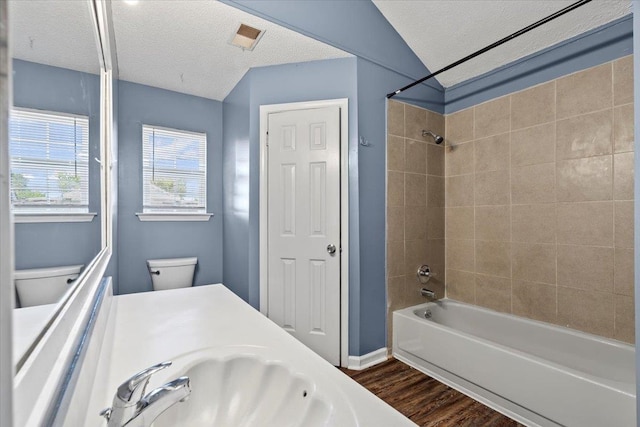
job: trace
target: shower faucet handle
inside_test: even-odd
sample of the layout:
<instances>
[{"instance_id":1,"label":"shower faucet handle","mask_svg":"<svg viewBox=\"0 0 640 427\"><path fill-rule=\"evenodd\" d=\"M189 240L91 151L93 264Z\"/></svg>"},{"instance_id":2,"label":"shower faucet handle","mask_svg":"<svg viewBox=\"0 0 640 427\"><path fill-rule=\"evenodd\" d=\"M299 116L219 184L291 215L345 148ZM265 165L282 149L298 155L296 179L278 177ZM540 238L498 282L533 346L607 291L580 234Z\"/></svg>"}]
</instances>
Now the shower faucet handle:
<instances>
[{"instance_id":1,"label":"shower faucet handle","mask_svg":"<svg viewBox=\"0 0 640 427\"><path fill-rule=\"evenodd\" d=\"M425 264L425 265L420 266L417 271L417 275L418 279L421 284L425 284L430 280L431 276L431 272L429 266Z\"/></svg>"}]
</instances>

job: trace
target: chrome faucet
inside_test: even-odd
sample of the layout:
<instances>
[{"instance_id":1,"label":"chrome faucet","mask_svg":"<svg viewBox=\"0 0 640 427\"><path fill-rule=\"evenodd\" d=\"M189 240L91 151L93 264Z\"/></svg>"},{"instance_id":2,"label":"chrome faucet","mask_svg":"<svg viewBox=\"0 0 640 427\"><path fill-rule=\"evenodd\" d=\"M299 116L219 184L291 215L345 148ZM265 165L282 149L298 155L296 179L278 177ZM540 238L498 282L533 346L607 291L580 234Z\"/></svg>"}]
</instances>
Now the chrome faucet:
<instances>
[{"instance_id":1,"label":"chrome faucet","mask_svg":"<svg viewBox=\"0 0 640 427\"><path fill-rule=\"evenodd\" d=\"M107 427L149 427L157 417L170 407L179 402L184 402L189 398L191 391L189 378L184 375L157 388L145 395L146 388L150 378L154 373L170 366L172 362L166 361L148 368L136 374L119 386L113 401L112 407L104 410L99 414L107 418Z\"/></svg>"},{"instance_id":2,"label":"chrome faucet","mask_svg":"<svg viewBox=\"0 0 640 427\"><path fill-rule=\"evenodd\" d=\"M437 299L436 294L435 292L431 290L426 288L422 288L421 291L421 295L427 298L432 300L436 300Z\"/></svg>"}]
</instances>

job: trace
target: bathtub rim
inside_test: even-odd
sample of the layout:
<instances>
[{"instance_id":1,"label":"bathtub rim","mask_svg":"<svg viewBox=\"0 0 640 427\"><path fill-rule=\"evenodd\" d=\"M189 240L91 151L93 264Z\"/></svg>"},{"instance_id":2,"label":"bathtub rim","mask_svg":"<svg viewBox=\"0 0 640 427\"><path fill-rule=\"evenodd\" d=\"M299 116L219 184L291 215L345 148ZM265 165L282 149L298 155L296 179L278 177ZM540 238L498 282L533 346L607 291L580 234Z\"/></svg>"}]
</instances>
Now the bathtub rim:
<instances>
[{"instance_id":1,"label":"bathtub rim","mask_svg":"<svg viewBox=\"0 0 640 427\"><path fill-rule=\"evenodd\" d=\"M623 382L605 378L564 365L524 351L471 334L418 316L415 311L436 305L438 302L428 302L394 311L393 315L403 316L428 325L433 328L470 340L479 344L486 345L511 353L516 357L529 361L572 376L598 385L631 397L636 398L635 372L632 378L633 382ZM530 322L549 330L556 330L576 336L585 337L592 340L635 352L635 347L620 341L536 320L497 311L447 298L437 300L447 304L461 306L483 312L489 315L497 315L521 322ZM396 349L401 350L407 354L412 354L404 350L400 349L395 338L394 330L392 349L395 355ZM425 359L418 358L428 363Z\"/></svg>"}]
</instances>

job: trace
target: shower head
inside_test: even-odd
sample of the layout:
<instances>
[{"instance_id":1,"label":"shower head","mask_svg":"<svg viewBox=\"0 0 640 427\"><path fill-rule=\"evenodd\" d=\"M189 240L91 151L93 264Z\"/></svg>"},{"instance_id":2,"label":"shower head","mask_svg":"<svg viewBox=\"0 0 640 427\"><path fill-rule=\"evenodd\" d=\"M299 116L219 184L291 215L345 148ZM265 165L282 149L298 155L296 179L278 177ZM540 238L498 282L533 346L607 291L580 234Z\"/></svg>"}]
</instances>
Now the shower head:
<instances>
[{"instance_id":1,"label":"shower head","mask_svg":"<svg viewBox=\"0 0 640 427\"><path fill-rule=\"evenodd\" d=\"M429 135L434 138L435 143L437 144L441 144L444 140L445 139L441 136L432 132L433 131L427 130L423 130L422 132L422 136L424 137L428 135Z\"/></svg>"}]
</instances>

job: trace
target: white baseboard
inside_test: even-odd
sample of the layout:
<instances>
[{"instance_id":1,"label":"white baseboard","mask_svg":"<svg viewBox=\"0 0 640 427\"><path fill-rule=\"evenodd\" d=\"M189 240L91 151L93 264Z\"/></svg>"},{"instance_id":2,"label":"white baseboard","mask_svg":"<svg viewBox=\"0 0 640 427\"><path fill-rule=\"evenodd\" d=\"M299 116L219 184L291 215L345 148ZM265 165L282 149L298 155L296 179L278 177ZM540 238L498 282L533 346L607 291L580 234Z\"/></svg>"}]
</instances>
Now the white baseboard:
<instances>
[{"instance_id":1,"label":"white baseboard","mask_svg":"<svg viewBox=\"0 0 640 427\"><path fill-rule=\"evenodd\" d=\"M348 369L355 370L361 370L375 365L383 362L387 360L388 356L388 351L386 347L384 347L364 355L360 356L349 356L348 361Z\"/></svg>"}]
</instances>

